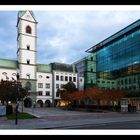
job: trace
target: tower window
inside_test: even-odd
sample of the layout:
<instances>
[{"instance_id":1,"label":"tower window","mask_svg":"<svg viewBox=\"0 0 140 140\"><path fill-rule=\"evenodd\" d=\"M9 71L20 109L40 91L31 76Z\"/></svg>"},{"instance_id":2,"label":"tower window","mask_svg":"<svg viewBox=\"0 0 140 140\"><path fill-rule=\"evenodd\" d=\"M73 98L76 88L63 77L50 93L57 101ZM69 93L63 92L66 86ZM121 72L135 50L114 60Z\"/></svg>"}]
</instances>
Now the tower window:
<instances>
[{"instance_id":1,"label":"tower window","mask_svg":"<svg viewBox=\"0 0 140 140\"><path fill-rule=\"evenodd\" d=\"M28 26L26 26L26 33L32 34L31 33L31 28L28 24Z\"/></svg>"},{"instance_id":2,"label":"tower window","mask_svg":"<svg viewBox=\"0 0 140 140\"><path fill-rule=\"evenodd\" d=\"M30 74L26 74L28 80L29 78L30 80Z\"/></svg>"},{"instance_id":3,"label":"tower window","mask_svg":"<svg viewBox=\"0 0 140 140\"><path fill-rule=\"evenodd\" d=\"M27 50L30 50L30 45L27 45Z\"/></svg>"},{"instance_id":4,"label":"tower window","mask_svg":"<svg viewBox=\"0 0 140 140\"><path fill-rule=\"evenodd\" d=\"M27 64L30 64L30 60L27 60Z\"/></svg>"}]
</instances>

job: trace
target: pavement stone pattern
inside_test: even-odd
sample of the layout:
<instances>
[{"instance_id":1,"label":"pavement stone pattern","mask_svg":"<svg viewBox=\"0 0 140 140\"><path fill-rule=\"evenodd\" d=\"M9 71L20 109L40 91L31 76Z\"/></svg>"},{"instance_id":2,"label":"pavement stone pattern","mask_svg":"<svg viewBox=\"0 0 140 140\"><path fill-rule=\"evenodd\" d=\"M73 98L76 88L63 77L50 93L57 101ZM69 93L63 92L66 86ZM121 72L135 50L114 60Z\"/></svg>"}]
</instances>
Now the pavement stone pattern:
<instances>
[{"instance_id":1,"label":"pavement stone pattern","mask_svg":"<svg viewBox=\"0 0 140 140\"><path fill-rule=\"evenodd\" d=\"M130 113L112 112L101 113L89 112L73 111L69 111L63 110L59 108L33 108L35 109L29 108L24 108L24 112L26 112L34 115L38 117L39 118L31 119L18 119L18 123L19 124L15 125L15 120L8 120L4 117L0 117L0 129L33 129L31 130L38 129L45 129L43 128L50 129L55 129L67 126L81 125L88 124L97 124L115 122L120 122L127 121L140 120L140 113L138 112L134 113Z\"/></svg>"}]
</instances>

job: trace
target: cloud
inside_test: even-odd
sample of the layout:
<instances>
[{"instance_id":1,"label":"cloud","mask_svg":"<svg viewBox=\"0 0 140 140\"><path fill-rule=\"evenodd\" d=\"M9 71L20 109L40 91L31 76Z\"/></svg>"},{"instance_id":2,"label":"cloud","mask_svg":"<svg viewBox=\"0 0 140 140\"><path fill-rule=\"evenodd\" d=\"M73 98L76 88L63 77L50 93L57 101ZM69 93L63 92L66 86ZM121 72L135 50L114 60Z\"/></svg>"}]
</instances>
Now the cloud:
<instances>
[{"instance_id":1,"label":"cloud","mask_svg":"<svg viewBox=\"0 0 140 140\"><path fill-rule=\"evenodd\" d=\"M103 40L136 20L140 17L139 15L140 13L139 11L134 12L112 11L57 11L49 11L47 12L40 12L36 14L37 20L39 21L39 25L38 27L40 39L38 40L38 44L39 48L38 53L41 54L44 52L48 54L45 55L45 59L42 59L42 57L38 57L38 61L45 63L48 63L52 61L63 62L68 63L72 63L83 57L87 55L87 53L85 53L85 50L91 47L97 43Z\"/></svg>"},{"instance_id":2,"label":"cloud","mask_svg":"<svg viewBox=\"0 0 140 140\"><path fill-rule=\"evenodd\" d=\"M132 23L140 18L140 11L82 11L34 11L35 16L38 22L37 28L38 34L37 47L37 62L47 64L53 62L72 63L85 56L89 55L84 51L96 44L113 34ZM2 19L0 25L0 56L1 58L5 57L11 59L16 58L16 51L17 47L16 38L17 34L16 33L16 22L17 12L0 12L0 19ZM10 51L12 53L6 53Z\"/></svg>"}]
</instances>

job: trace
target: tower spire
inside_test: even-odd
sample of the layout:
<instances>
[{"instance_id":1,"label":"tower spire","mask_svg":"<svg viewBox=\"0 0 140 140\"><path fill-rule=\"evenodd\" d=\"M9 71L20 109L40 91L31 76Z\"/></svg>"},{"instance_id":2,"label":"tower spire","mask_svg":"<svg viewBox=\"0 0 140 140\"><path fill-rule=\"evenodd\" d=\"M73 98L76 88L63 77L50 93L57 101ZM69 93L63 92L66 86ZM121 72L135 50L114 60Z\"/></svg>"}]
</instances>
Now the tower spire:
<instances>
[{"instance_id":1,"label":"tower spire","mask_svg":"<svg viewBox=\"0 0 140 140\"><path fill-rule=\"evenodd\" d=\"M22 18L26 12L29 12L35 21L36 21L35 16L33 12L34 11L28 10L22 10L18 11L18 18Z\"/></svg>"}]
</instances>

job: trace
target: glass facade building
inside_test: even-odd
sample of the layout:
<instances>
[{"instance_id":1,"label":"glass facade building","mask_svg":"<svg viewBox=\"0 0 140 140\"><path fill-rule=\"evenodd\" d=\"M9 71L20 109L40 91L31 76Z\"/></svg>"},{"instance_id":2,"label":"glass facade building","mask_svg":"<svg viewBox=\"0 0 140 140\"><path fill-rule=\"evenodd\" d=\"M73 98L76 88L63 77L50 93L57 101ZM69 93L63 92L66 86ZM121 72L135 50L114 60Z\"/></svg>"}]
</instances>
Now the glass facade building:
<instances>
[{"instance_id":1,"label":"glass facade building","mask_svg":"<svg viewBox=\"0 0 140 140\"><path fill-rule=\"evenodd\" d=\"M95 83L96 85L96 54L92 54L88 55L87 57L85 57L82 59L74 63L76 66L78 73L78 77L84 77L84 88L87 88L93 86Z\"/></svg>"},{"instance_id":2,"label":"glass facade building","mask_svg":"<svg viewBox=\"0 0 140 140\"><path fill-rule=\"evenodd\" d=\"M117 88L133 90L139 90L140 88L140 20L138 20L135 22L123 29L111 36L99 43L87 50L86 52L92 53L96 58L96 65L92 66L92 67L96 73L96 83L103 88ZM90 64L87 66L85 67L90 67Z\"/></svg>"}]
</instances>

